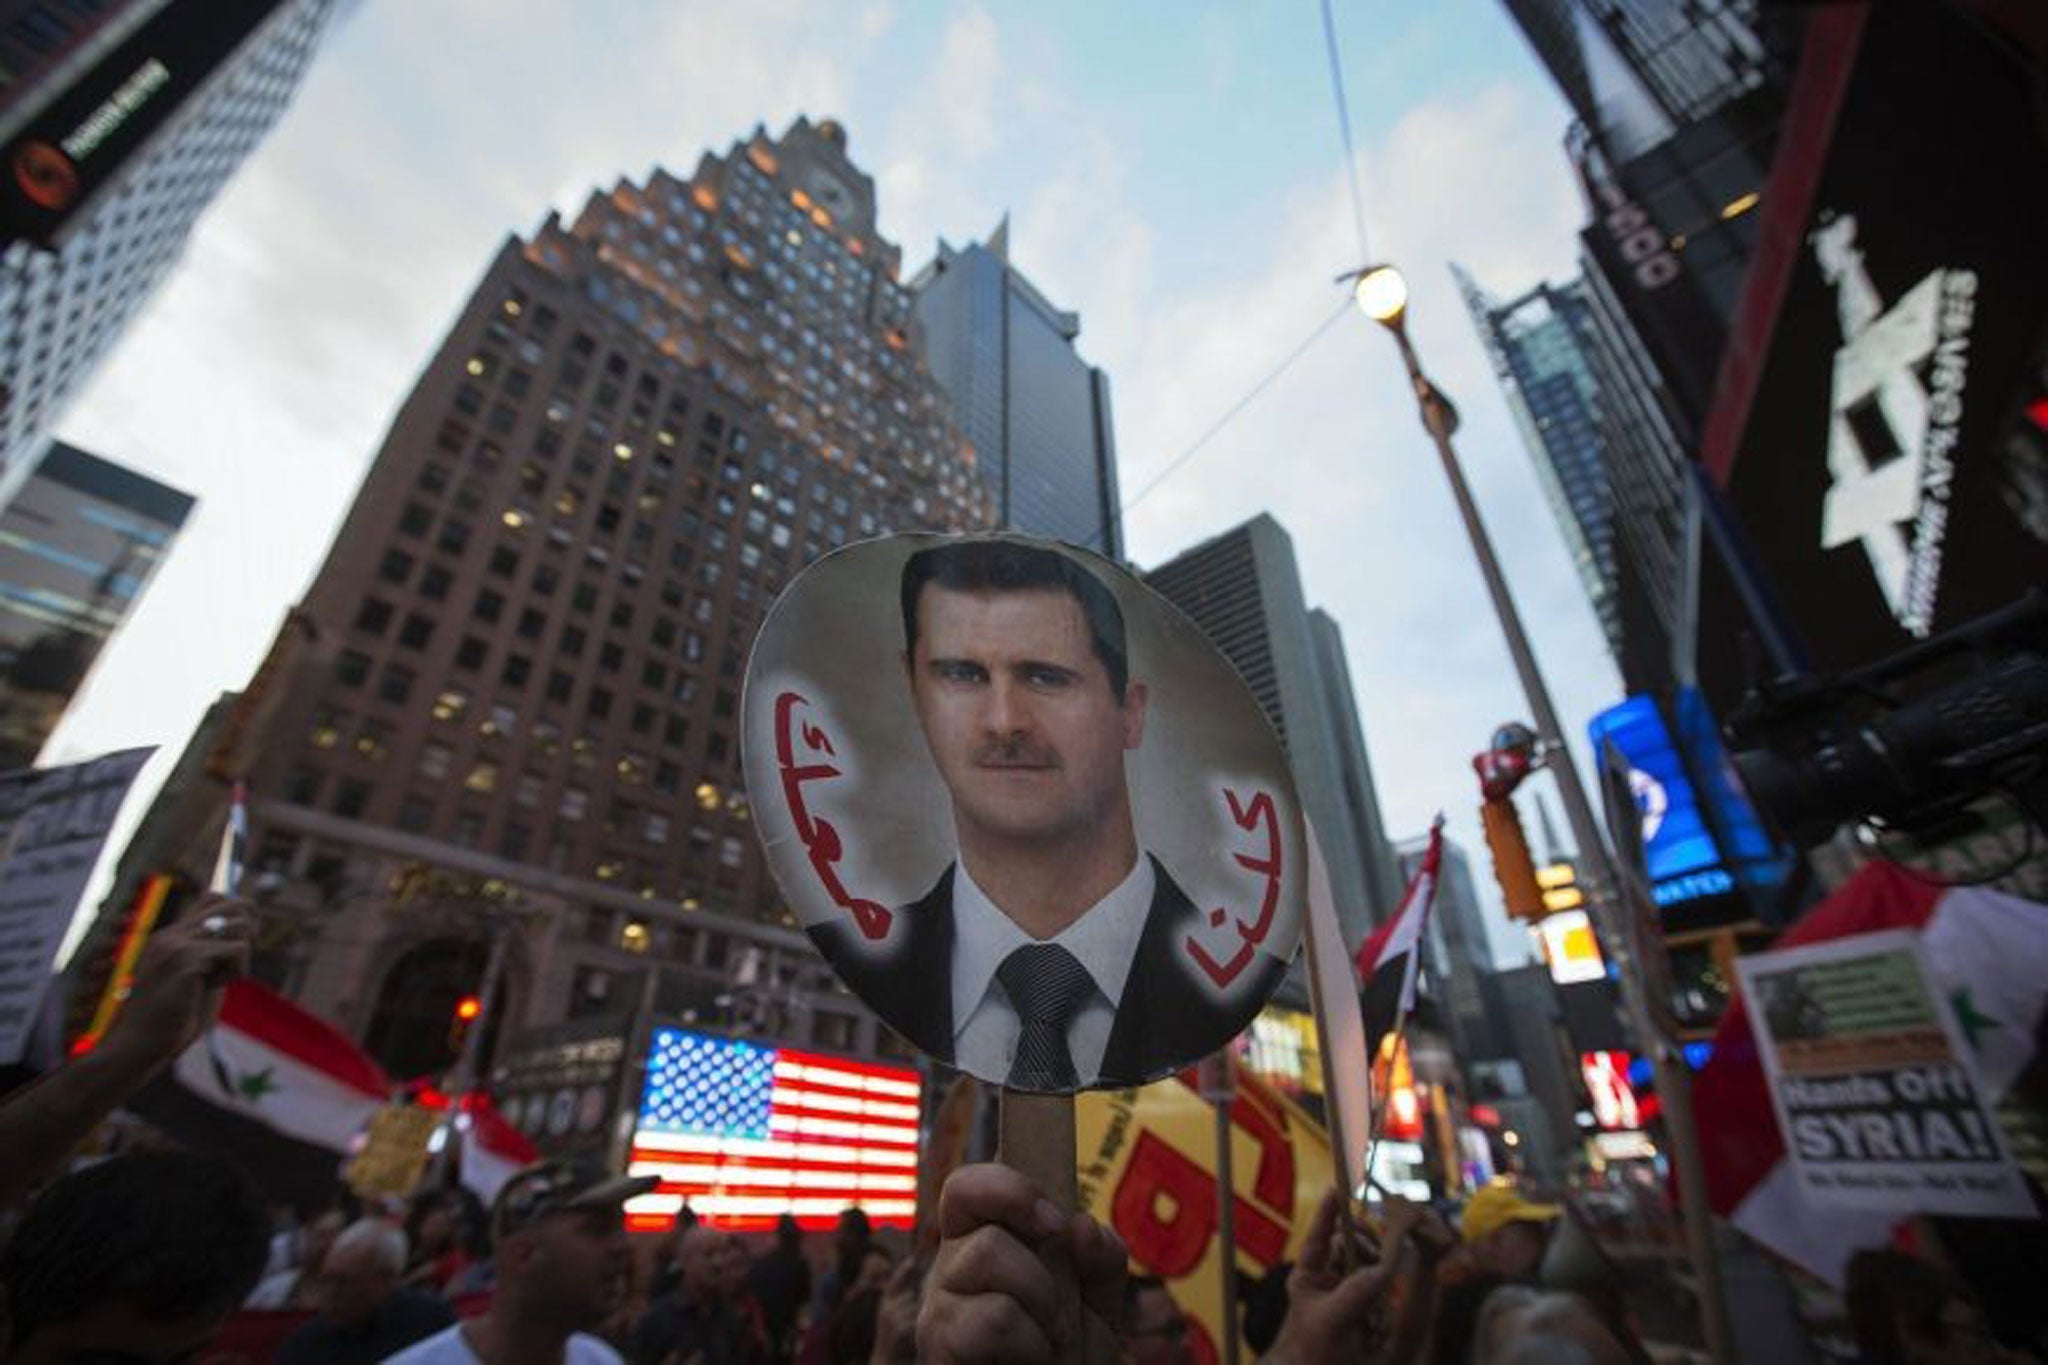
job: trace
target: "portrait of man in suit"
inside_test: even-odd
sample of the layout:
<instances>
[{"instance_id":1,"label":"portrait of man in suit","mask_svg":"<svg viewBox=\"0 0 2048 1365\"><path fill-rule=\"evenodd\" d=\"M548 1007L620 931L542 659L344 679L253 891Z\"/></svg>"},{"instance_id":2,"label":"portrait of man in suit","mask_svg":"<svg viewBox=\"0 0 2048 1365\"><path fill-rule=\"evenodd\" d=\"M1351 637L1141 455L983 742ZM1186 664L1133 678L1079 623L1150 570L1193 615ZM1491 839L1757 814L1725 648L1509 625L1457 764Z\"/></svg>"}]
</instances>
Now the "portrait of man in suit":
<instances>
[{"instance_id":1,"label":"portrait of man in suit","mask_svg":"<svg viewBox=\"0 0 2048 1365\"><path fill-rule=\"evenodd\" d=\"M889 954L862 954L842 920L813 925L808 930L855 991L891 1025L929 1054L984 1079L1035 1092L1139 1084L1226 1043L1257 1006L1225 1000L1195 972L1180 945L1197 911L1162 860L1141 846L1125 760L1143 745L1152 685L1133 671L1119 600L1078 559L1044 546L1004 538L940 542L911 554L901 573L902 667L920 733L949 798L958 852L923 895L901 909L903 941ZM1286 964L1274 958L1246 985L1262 1000Z\"/></svg>"}]
</instances>

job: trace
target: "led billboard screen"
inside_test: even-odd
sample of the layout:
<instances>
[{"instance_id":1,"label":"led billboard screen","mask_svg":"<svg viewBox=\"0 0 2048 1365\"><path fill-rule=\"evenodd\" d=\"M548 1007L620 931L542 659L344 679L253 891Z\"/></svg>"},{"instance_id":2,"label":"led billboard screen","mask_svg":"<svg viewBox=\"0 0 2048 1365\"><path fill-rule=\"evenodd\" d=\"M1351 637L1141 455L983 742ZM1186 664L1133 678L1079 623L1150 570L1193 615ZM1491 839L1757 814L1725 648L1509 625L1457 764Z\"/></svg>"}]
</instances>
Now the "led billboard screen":
<instances>
[{"instance_id":1,"label":"led billboard screen","mask_svg":"<svg viewBox=\"0 0 2048 1365\"><path fill-rule=\"evenodd\" d=\"M629 1228L652 1231L670 1227L685 1202L701 1218L718 1226L745 1230L770 1228L786 1212L807 1229L829 1229L843 1208L861 1206L875 1225L909 1228L914 1221L921 1089L918 1072L670 1028L658 1028L650 1042L628 1173L660 1177L658 1188L627 1203Z\"/></svg>"}]
</instances>

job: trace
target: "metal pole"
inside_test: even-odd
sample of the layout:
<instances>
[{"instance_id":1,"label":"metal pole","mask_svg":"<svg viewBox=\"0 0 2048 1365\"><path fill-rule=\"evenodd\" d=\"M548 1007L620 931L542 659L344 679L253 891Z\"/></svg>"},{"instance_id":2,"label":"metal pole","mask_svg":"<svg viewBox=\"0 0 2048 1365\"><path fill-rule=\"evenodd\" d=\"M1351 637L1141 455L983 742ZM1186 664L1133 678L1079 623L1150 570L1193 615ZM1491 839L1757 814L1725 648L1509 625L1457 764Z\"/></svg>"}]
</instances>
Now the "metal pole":
<instances>
[{"instance_id":1,"label":"metal pole","mask_svg":"<svg viewBox=\"0 0 2048 1365\"><path fill-rule=\"evenodd\" d=\"M1234 1204L1235 1190L1232 1144L1231 1100L1226 1099L1211 1100L1215 1118L1217 1177L1219 1208L1220 1290L1222 1298L1222 1365L1239 1365L1239 1342L1238 1273L1235 1259L1236 1245Z\"/></svg>"},{"instance_id":2,"label":"metal pole","mask_svg":"<svg viewBox=\"0 0 2048 1365\"><path fill-rule=\"evenodd\" d=\"M455 1065L449 1074L450 1105L437 1133L438 1143L431 1168L430 1186L444 1183L454 1159L455 1135L463 1097L474 1083L479 1059L483 1031L493 1017L493 996L501 974L505 949L506 929L502 920L493 918L491 944L478 996L480 1011L466 1033Z\"/></svg>"},{"instance_id":3,"label":"metal pole","mask_svg":"<svg viewBox=\"0 0 2048 1365\"><path fill-rule=\"evenodd\" d=\"M1396 339L1420 409L1422 422L1436 447L1542 743L1581 856L1597 874L1586 884L1587 900L1602 939L1617 968L1623 1002L1635 1035L1652 1064L1655 1084L1666 1110L1667 1141L1677 1170L1687 1244L1698 1278L1703 1338L1718 1365L1733 1365L1734 1360L1690 1102L1690 1083L1680 1054L1656 1022L1648 993L1652 982L1663 983L1669 972L1654 944L1640 954L1628 920L1634 907L1617 907L1612 897L1626 888L1615 870L1520 617L1452 444L1445 402L1425 376L1404 326L1398 319L1388 327Z\"/></svg>"}]
</instances>

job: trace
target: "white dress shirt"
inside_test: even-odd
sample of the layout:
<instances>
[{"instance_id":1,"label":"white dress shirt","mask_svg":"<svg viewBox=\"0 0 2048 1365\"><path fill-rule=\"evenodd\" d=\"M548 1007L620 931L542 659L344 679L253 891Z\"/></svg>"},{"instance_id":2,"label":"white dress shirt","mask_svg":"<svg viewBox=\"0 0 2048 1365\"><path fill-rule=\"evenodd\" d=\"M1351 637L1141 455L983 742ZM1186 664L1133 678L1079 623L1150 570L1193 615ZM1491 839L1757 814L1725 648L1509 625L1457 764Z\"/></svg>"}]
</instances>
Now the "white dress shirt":
<instances>
[{"instance_id":1,"label":"white dress shirt","mask_svg":"<svg viewBox=\"0 0 2048 1365\"><path fill-rule=\"evenodd\" d=\"M963 862L956 867L952 893L955 932L951 968L955 1065L966 1072L999 1082L1009 1074L1021 1027L1016 1009L995 973L1013 950L1036 942L973 881ZM1065 947L1084 967L1096 986L1069 1028L1068 1041L1076 1075L1084 1086L1098 1076L1117 1011L1150 911L1156 879L1151 859L1141 851L1131 872L1116 887L1049 942Z\"/></svg>"}]
</instances>

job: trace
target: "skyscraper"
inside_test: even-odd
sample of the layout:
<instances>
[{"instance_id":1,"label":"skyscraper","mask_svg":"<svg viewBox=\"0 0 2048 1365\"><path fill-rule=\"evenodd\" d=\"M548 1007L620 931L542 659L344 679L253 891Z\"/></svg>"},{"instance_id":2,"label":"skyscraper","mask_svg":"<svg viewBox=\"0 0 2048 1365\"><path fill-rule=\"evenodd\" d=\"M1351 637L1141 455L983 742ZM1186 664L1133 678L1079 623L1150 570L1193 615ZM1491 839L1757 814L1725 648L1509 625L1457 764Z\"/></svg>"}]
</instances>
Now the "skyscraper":
<instances>
[{"instance_id":1,"label":"skyscraper","mask_svg":"<svg viewBox=\"0 0 2048 1365\"><path fill-rule=\"evenodd\" d=\"M957 250L942 240L936 258L912 279L929 366L952 403L975 454L976 468L1006 527L1080 544L1116 559L1123 554L1120 509L1108 377L1081 358L1074 346L1080 332L1079 314L1055 308L1009 260L1007 218L986 241Z\"/></svg>"},{"instance_id":2,"label":"skyscraper","mask_svg":"<svg viewBox=\"0 0 2048 1365\"><path fill-rule=\"evenodd\" d=\"M1595 385L1611 526L1602 593L1594 598L1630 691L1669 687L1683 671L1682 642L1689 640L1694 497L1689 470L1756 240L1758 204L1781 119L1791 25L1768 18L1753 0L1503 0L1578 116L1565 141L1592 219L1582 233L1581 334Z\"/></svg>"},{"instance_id":3,"label":"skyscraper","mask_svg":"<svg viewBox=\"0 0 2048 1365\"><path fill-rule=\"evenodd\" d=\"M178 259L198 218L288 105L330 18L334 0L128 0L104 5L0 4L0 155L12 172L0 181L0 507L20 488L65 408Z\"/></svg>"},{"instance_id":4,"label":"skyscraper","mask_svg":"<svg viewBox=\"0 0 2048 1365\"><path fill-rule=\"evenodd\" d=\"M53 442L16 498L0 514L0 771L30 765L72 699L109 635L117 628L160 565L194 504L191 496L62 442Z\"/></svg>"},{"instance_id":5,"label":"skyscraper","mask_svg":"<svg viewBox=\"0 0 2048 1365\"><path fill-rule=\"evenodd\" d=\"M1270 515L1263 513L1147 572L1146 581L1188 615L1237 668L1275 728L1288 755L1308 817L1315 825L1347 943L1355 947L1377 922L1393 911L1400 881L1384 831L1337 627L1325 614L1307 609L1290 536Z\"/></svg>"},{"instance_id":6,"label":"skyscraper","mask_svg":"<svg viewBox=\"0 0 2048 1365\"><path fill-rule=\"evenodd\" d=\"M873 1049L884 1041L796 929L764 868L741 779L738 698L752 636L777 590L802 566L840 543L892 529L975 529L992 520L940 393L918 360L897 249L876 235L873 181L849 160L840 126L799 119L779 138L757 132L683 179L664 171L593 194L575 219L505 243L401 408L319 573L230 722L215 769L250 778L256 871L276 937L298 944L282 971L286 987L354 1032L397 1074L442 1068L452 1005L495 967L501 1018L514 1027L651 1005L672 1018L749 1019L766 1034L833 1048ZM751 990L736 994L731 973L745 960Z\"/></svg>"},{"instance_id":7,"label":"skyscraper","mask_svg":"<svg viewBox=\"0 0 2048 1365\"><path fill-rule=\"evenodd\" d=\"M1611 494L1600 425L1591 312L1583 281L1539 285L1505 303L1490 298L1467 272L1454 264L1452 269L1536 467L1548 501L1613 653L1621 654L1621 629L1616 597Z\"/></svg>"}]
</instances>

